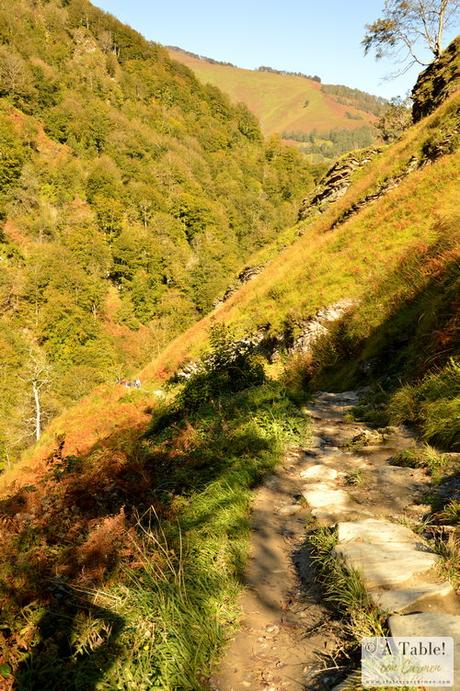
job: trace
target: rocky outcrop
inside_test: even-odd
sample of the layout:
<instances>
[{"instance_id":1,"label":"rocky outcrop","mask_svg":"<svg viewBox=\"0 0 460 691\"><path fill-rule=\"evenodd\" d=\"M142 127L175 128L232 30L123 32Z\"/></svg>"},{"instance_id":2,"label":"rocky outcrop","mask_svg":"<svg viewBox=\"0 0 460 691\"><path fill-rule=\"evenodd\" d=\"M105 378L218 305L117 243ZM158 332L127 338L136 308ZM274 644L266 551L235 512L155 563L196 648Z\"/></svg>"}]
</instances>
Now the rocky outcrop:
<instances>
[{"instance_id":1,"label":"rocky outcrop","mask_svg":"<svg viewBox=\"0 0 460 691\"><path fill-rule=\"evenodd\" d=\"M377 186L375 190L364 197L355 202L338 217L336 221L332 224L331 229L334 229L343 223L365 206L379 198L391 190L397 187L404 178L419 167L420 167L420 160L414 155L408 162L402 173L396 176L389 177Z\"/></svg>"},{"instance_id":2,"label":"rocky outcrop","mask_svg":"<svg viewBox=\"0 0 460 691\"><path fill-rule=\"evenodd\" d=\"M244 268L238 275L235 282L228 287L222 297L217 299L213 304L214 309L215 308L222 304L227 300L244 284L252 280L263 271L266 265L258 265L256 266L249 266Z\"/></svg>"},{"instance_id":3,"label":"rocky outcrop","mask_svg":"<svg viewBox=\"0 0 460 691\"><path fill-rule=\"evenodd\" d=\"M419 156L412 156L398 175L388 177L378 184L374 190L351 204L336 220L331 226L332 231L342 224L364 207L378 199L396 187L412 172L434 161L441 156L452 152L458 148L460 131L460 109L452 113L445 127L439 126L435 133L425 144ZM367 163L379 150L374 148L372 156L367 156L359 162L357 158L351 154L337 163L324 178L319 189L313 198L304 200L299 213L299 220L305 220L321 213L332 203L344 195L352 183L353 173L356 169Z\"/></svg>"},{"instance_id":4,"label":"rocky outcrop","mask_svg":"<svg viewBox=\"0 0 460 691\"><path fill-rule=\"evenodd\" d=\"M298 220L302 221L322 213L333 203L342 197L346 192L352 183L355 171L370 162L372 158L382 149L374 147L349 153L340 158L330 169L322 179L312 195L304 199L299 210Z\"/></svg>"},{"instance_id":5,"label":"rocky outcrop","mask_svg":"<svg viewBox=\"0 0 460 691\"><path fill-rule=\"evenodd\" d=\"M331 226L332 231L370 203L375 201L399 185L409 174L433 162L442 156L453 152L460 146L460 107L453 111L449 119L438 127L433 135L424 143L420 155L414 155L408 160L401 173L395 176L391 176L382 181L373 191L355 202L339 216Z\"/></svg>"},{"instance_id":6,"label":"rocky outcrop","mask_svg":"<svg viewBox=\"0 0 460 691\"><path fill-rule=\"evenodd\" d=\"M460 89L460 37L457 37L437 60L421 73L412 92L413 103L413 120L416 122L433 111L454 92ZM405 177L415 170L458 148L460 129L460 111L451 113L444 126L438 125L435 134L425 144L419 156L414 156L408 160L401 173L383 180L373 191L355 202L341 214L331 227L333 229L340 225L362 208L398 186ZM312 195L302 201L298 217L299 221L312 220L328 209L331 204L343 197L353 182L354 173L369 162L381 151L383 147L372 147L367 149L348 153L337 161L322 179Z\"/></svg>"},{"instance_id":7,"label":"rocky outcrop","mask_svg":"<svg viewBox=\"0 0 460 691\"><path fill-rule=\"evenodd\" d=\"M430 114L453 93L460 89L460 35L452 42L439 58L420 74L412 91L413 106L412 111L413 122L417 122L422 118Z\"/></svg>"},{"instance_id":8,"label":"rocky outcrop","mask_svg":"<svg viewBox=\"0 0 460 691\"><path fill-rule=\"evenodd\" d=\"M345 299L326 307L318 310L314 317L310 317L302 324L300 333L295 339L290 351L291 352L304 354L310 352L316 341L322 336L328 333L330 325L345 315L357 302Z\"/></svg>"}]
</instances>

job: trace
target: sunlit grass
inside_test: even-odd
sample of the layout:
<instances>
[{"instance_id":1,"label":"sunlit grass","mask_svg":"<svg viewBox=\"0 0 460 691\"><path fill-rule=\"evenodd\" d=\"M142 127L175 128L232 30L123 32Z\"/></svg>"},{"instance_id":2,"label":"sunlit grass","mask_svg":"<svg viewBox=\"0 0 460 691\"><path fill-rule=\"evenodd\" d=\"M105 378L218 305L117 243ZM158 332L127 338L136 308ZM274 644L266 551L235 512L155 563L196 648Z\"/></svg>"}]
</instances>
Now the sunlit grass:
<instances>
[{"instance_id":1,"label":"sunlit grass","mask_svg":"<svg viewBox=\"0 0 460 691\"><path fill-rule=\"evenodd\" d=\"M211 318L233 324L241 334L267 322L272 332L281 332L286 322L304 319L322 307L344 298L360 299L360 306L351 324L357 337L366 337L372 329L378 328L400 300L406 297L426 279L423 262L404 273L401 269L402 263L444 237L454 239L458 229L457 190L453 181L459 178L459 153L444 157L407 178L395 189L332 232L329 227L351 204L376 188L380 181L399 172L414 154L419 154L424 142L433 136L432 123L449 115L457 107L458 97L454 95L436 113L411 128L400 142L386 149L366 167L357 172L355 182L345 196L327 210L318 221L303 227L305 233L276 257L267 252L272 258L264 272L243 287L224 304L171 342L140 374L143 383L152 390L160 386L184 361L197 356L207 342ZM116 385L103 387L55 420L40 445L29 452L21 466L14 471L17 477L28 474L27 467L33 467L52 450L56 435L65 430L67 452L83 451L116 429L143 423L142 406L156 405L155 397L147 396L148 402L120 404L121 393ZM455 413L456 402L449 402L439 413L447 436L450 416ZM107 412L102 420L96 410L102 403ZM437 413L428 415L434 420ZM393 274L392 284L387 278Z\"/></svg>"},{"instance_id":2,"label":"sunlit grass","mask_svg":"<svg viewBox=\"0 0 460 691\"><path fill-rule=\"evenodd\" d=\"M366 636L386 636L386 614L375 605L369 593L364 586L360 575L357 571L347 567L341 557L335 554L334 548L337 543L337 534L334 529L326 528L320 528L308 534L308 542L312 548L312 558L318 571L325 598L337 611L343 618L343 623L351 649L360 646L361 640Z\"/></svg>"},{"instance_id":3,"label":"sunlit grass","mask_svg":"<svg viewBox=\"0 0 460 691\"><path fill-rule=\"evenodd\" d=\"M29 530L21 533L21 564L43 564L42 544L46 545L48 531L53 530L53 547L45 552L51 572L64 573L86 555L90 562L79 571L75 581L62 580L70 603L48 602L48 586L45 580L28 619L28 634L35 642L25 653L16 649L10 661L21 688L28 689L32 679L44 688L61 688L69 677L80 689L96 682L97 689L205 689L210 670L239 619L238 598L242 583L249 538L249 507L253 489L273 470L290 444L306 444L310 434L309 423L288 398L282 385L268 380L261 385L202 401L201 405L171 422L167 414L169 404L175 412L177 402L166 403L155 413L151 428L146 437L118 440L118 462L115 449L95 452L78 464L62 463L55 466L54 481L60 492L48 482L29 491L35 506L48 501L48 492L62 517L62 535L58 538L59 526L41 509ZM107 502L109 515L100 515L96 523L75 508L70 524L68 505L76 484ZM11 560L17 549L16 535L2 539L4 561L0 574L2 581L24 587L34 576L27 571L18 571ZM139 483L148 471L154 473L149 486L126 499L127 506L115 517L117 490L121 491L129 477L138 472ZM2 603L9 627L18 626L24 614L12 598ZM52 645L41 638L42 623L51 613L59 622ZM64 525L79 524L86 541L71 546ZM58 643L63 629L70 638L69 649L64 656ZM87 579L90 583L103 574L98 590L81 584ZM149 498L155 502L148 509L141 508ZM120 532L120 544L112 539ZM156 512L155 503L161 507L161 516ZM107 566L113 561L113 573Z\"/></svg>"},{"instance_id":4,"label":"sunlit grass","mask_svg":"<svg viewBox=\"0 0 460 691\"><path fill-rule=\"evenodd\" d=\"M173 58L189 66L202 81L211 83L223 90L236 102L243 102L258 116L263 130L266 134L281 133L288 131L308 132L313 130L326 131L335 128L351 128L377 120L374 116L359 110L352 106L340 104L321 90L319 83L299 77L237 68L230 66L210 63L181 52L171 51ZM347 110L363 118L357 121L346 116ZM307 100L309 107L304 107Z\"/></svg>"}]
</instances>

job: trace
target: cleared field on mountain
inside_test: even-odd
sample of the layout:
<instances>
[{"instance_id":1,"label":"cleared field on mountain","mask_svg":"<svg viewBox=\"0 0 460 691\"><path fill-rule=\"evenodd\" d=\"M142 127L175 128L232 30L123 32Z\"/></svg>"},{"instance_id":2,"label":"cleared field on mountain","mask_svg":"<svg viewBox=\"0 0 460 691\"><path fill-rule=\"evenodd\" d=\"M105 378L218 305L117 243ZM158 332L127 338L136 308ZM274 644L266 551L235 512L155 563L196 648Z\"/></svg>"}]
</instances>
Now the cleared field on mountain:
<instances>
[{"instance_id":1,"label":"cleared field on mountain","mask_svg":"<svg viewBox=\"0 0 460 691\"><path fill-rule=\"evenodd\" d=\"M213 84L228 94L234 102L242 102L258 117L264 134L291 132L309 132L315 129L319 132L325 132L335 128L352 129L377 121L375 116L351 105L340 103L332 96L322 92L320 82L303 77L262 71L255 71L207 61L178 50L169 49L170 56L192 69L200 80Z\"/></svg>"}]
</instances>

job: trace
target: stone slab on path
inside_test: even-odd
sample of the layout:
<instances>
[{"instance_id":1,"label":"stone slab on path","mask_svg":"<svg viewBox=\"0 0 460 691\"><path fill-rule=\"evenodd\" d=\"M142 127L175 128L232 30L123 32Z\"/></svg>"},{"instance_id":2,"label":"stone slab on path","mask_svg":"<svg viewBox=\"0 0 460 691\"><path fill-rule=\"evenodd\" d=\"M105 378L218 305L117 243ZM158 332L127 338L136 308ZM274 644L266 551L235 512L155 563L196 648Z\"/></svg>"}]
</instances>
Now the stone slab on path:
<instances>
[{"instance_id":1,"label":"stone slab on path","mask_svg":"<svg viewBox=\"0 0 460 691\"><path fill-rule=\"evenodd\" d=\"M419 496L412 473L420 472L388 465L388 459L413 442L410 435L399 429L385 429L378 447L349 448L344 443L367 427L347 420L345 413L360 399L358 393L321 394L302 411L313 419L315 435L308 446L300 442L286 454L282 470L277 470L255 493L251 515L251 549L245 573L246 587L241 597L242 626L235 635L219 668L211 678L212 688L227 691L246 688L256 691L278 690L289 691L311 688L325 651L334 654L346 640L340 632L338 622L329 618L323 595L316 583L316 573L308 546L303 545L306 507L299 500L299 493L306 499L318 525L338 524L339 542L337 548L351 560L352 550L359 570L373 587L366 584L370 596L388 613L414 611L436 612L440 618L443 612L460 614L460 607L456 607L456 595L448 583L437 584L432 568L437 558L417 535L405 526L391 522L394 517L412 511ZM447 617L454 625L436 627L431 618L422 634L412 613L404 616L391 616L393 635L453 635L460 642L459 617ZM341 691L359 688L360 670L336 688ZM327 679L320 677L326 688L331 688L343 677L338 667ZM398 621L403 621L407 628L397 630ZM361 471L355 484L351 482L357 470Z\"/></svg>"},{"instance_id":2,"label":"stone slab on path","mask_svg":"<svg viewBox=\"0 0 460 691\"><path fill-rule=\"evenodd\" d=\"M401 611L427 599L444 597L452 593L452 587L447 583L437 583L432 579L427 579L426 575L432 572L438 558L417 535L405 526L378 519L367 519L354 522L343 522L338 524L338 543L334 552L342 557L350 567L359 571L364 584L377 604L383 609L393 612Z\"/></svg>"},{"instance_id":3,"label":"stone slab on path","mask_svg":"<svg viewBox=\"0 0 460 691\"><path fill-rule=\"evenodd\" d=\"M460 679L460 616L439 612L420 612L422 613L409 614L404 616L400 615L394 615L389 618L389 626L392 637L404 637L413 636L418 637L451 636L454 641L454 671L455 689L459 689ZM430 687L434 689L439 687Z\"/></svg>"},{"instance_id":4,"label":"stone slab on path","mask_svg":"<svg viewBox=\"0 0 460 691\"><path fill-rule=\"evenodd\" d=\"M413 544L418 537L408 528L400 524L396 524L389 521L377 519L368 519L358 522L343 522L338 525L338 543L358 541L375 544L387 543L392 542Z\"/></svg>"},{"instance_id":5,"label":"stone slab on path","mask_svg":"<svg viewBox=\"0 0 460 691\"><path fill-rule=\"evenodd\" d=\"M454 592L450 582L436 583L421 581L415 585L409 580L397 588L384 591L369 591L374 601L380 608L389 612L396 613L401 612L411 607L418 606L425 602L441 598L446 598Z\"/></svg>"},{"instance_id":6,"label":"stone slab on path","mask_svg":"<svg viewBox=\"0 0 460 691\"><path fill-rule=\"evenodd\" d=\"M437 555L430 550L420 538L407 527L384 520L380 520L371 518L353 522L344 522L338 524L338 543L335 548L335 553L341 556L349 566L359 571L366 588L387 590L405 582L428 573L432 570L438 559ZM419 583L413 582L414 587Z\"/></svg>"},{"instance_id":7,"label":"stone slab on path","mask_svg":"<svg viewBox=\"0 0 460 691\"><path fill-rule=\"evenodd\" d=\"M300 472L300 476L302 479L315 481L316 482L330 481L335 480L338 476L338 471L333 468L326 466L322 464L315 464L305 469Z\"/></svg>"},{"instance_id":8,"label":"stone slab on path","mask_svg":"<svg viewBox=\"0 0 460 691\"><path fill-rule=\"evenodd\" d=\"M302 494L308 503L312 514L321 525L330 525L345 519L360 519L364 516L370 516L369 512L364 510L356 503L352 499L346 491L342 489L335 489L333 482L325 482L313 483L303 485Z\"/></svg>"},{"instance_id":9,"label":"stone slab on path","mask_svg":"<svg viewBox=\"0 0 460 691\"><path fill-rule=\"evenodd\" d=\"M423 612L405 615L394 615L389 618L389 624L391 635L396 637L415 636L452 636L456 644L456 649L460 651L460 615L456 615L439 612ZM460 667L460 653L458 656L458 663Z\"/></svg>"},{"instance_id":10,"label":"stone slab on path","mask_svg":"<svg viewBox=\"0 0 460 691\"><path fill-rule=\"evenodd\" d=\"M316 510L326 508L331 510L336 509L343 511L352 507L352 502L347 492L341 489L335 489L331 484L324 482L318 482L305 485L303 489L302 494L310 506L313 516Z\"/></svg>"},{"instance_id":11,"label":"stone slab on path","mask_svg":"<svg viewBox=\"0 0 460 691\"><path fill-rule=\"evenodd\" d=\"M414 546L406 544L374 544L353 542L355 543L340 544L335 547L335 553L343 558L350 567L360 572L365 586L369 589L380 588L386 589L405 582L412 578L424 575L431 571L437 562L437 555L432 553L419 550Z\"/></svg>"}]
</instances>

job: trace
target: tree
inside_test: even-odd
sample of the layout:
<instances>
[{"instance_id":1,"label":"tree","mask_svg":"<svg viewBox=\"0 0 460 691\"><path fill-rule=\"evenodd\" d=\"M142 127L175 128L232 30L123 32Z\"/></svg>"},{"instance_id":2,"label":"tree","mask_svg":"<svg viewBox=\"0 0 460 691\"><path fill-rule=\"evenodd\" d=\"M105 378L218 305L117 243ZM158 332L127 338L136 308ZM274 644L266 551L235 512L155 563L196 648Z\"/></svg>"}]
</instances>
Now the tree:
<instances>
[{"instance_id":1,"label":"tree","mask_svg":"<svg viewBox=\"0 0 460 691\"><path fill-rule=\"evenodd\" d=\"M33 86L29 71L25 62L18 53L5 46L0 46L0 95L10 96L15 104L21 97L26 99L31 95Z\"/></svg>"},{"instance_id":2,"label":"tree","mask_svg":"<svg viewBox=\"0 0 460 691\"><path fill-rule=\"evenodd\" d=\"M34 435L36 442L40 439L42 431L44 419L44 414L42 402L42 390L50 385L51 372L51 368L44 354L36 346L29 349L29 357L27 362L25 375L19 377L25 384L30 386L32 391L34 414L32 418L26 421L31 423L34 431Z\"/></svg>"},{"instance_id":3,"label":"tree","mask_svg":"<svg viewBox=\"0 0 460 691\"><path fill-rule=\"evenodd\" d=\"M366 33L362 41L366 55L373 49L377 60L385 56L400 56L401 69L398 74L404 73L413 65L417 63L424 66L430 64L421 59L421 48L428 49L437 59L443 51L443 37L446 29L454 24L460 13L460 0L386 0L384 5L383 16L370 24L366 25Z\"/></svg>"},{"instance_id":4,"label":"tree","mask_svg":"<svg viewBox=\"0 0 460 691\"><path fill-rule=\"evenodd\" d=\"M402 99L397 97L392 99L386 110L381 116L377 124L377 128L382 138L385 143L390 143L398 139L402 134L410 125L412 121L409 99Z\"/></svg>"}]
</instances>

